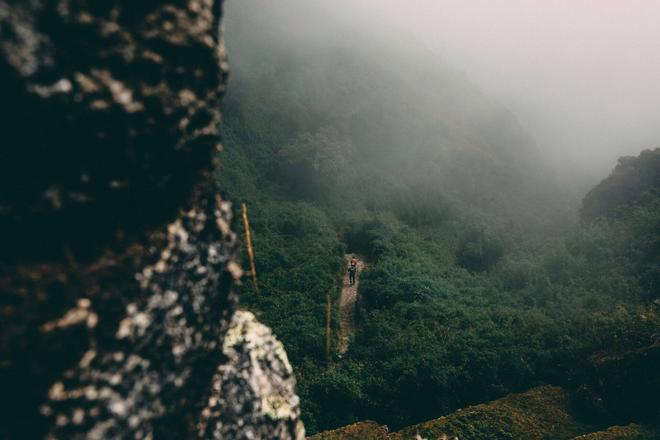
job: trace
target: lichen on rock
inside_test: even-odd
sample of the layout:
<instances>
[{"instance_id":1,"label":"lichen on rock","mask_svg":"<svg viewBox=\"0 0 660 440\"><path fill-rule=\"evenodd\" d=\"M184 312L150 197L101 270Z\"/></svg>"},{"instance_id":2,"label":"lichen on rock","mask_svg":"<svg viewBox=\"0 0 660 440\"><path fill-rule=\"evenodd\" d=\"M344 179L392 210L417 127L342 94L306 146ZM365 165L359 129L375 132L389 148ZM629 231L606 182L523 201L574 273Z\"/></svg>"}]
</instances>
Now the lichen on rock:
<instances>
[{"instance_id":1,"label":"lichen on rock","mask_svg":"<svg viewBox=\"0 0 660 440\"><path fill-rule=\"evenodd\" d=\"M304 428L300 420L299 400L293 391L295 384L292 368L282 345L272 334L271 330L257 321L253 314L243 311L237 311L233 317L224 339L222 349L227 361L220 366L214 380L214 390L204 414L207 419L201 426L201 431L213 432L213 438L239 438L304 439L305 435ZM248 412L244 410L249 407L253 409Z\"/></svg>"}]
</instances>

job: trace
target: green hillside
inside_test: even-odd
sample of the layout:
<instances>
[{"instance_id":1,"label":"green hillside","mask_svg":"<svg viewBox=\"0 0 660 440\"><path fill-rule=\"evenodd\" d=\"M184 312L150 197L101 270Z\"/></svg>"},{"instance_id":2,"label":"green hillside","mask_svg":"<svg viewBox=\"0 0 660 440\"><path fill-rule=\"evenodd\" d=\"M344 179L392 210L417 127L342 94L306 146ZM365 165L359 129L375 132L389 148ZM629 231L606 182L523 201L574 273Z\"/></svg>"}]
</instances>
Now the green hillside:
<instances>
[{"instance_id":1,"label":"green hillside","mask_svg":"<svg viewBox=\"0 0 660 440\"><path fill-rule=\"evenodd\" d=\"M650 301L659 293L650 269L658 248L644 249L649 237L658 240L659 203L632 206L626 215L613 220L577 224L577 212L538 158L538 152L513 115L490 101L462 75L412 41L363 35L358 39L324 38L323 28L313 35L311 44L302 44L298 29L278 29L267 3L246 0L227 6L227 34L233 72L224 106L224 147L217 181L233 201L249 206L261 293L258 298L246 283L243 305L258 314L284 342L297 376L306 428L312 433L369 419L396 429L546 383L576 388L583 377L583 360L598 350L622 350L647 344L660 325L659 307ZM369 259L370 267L361 277L357 333L348 354L327 364L324 356L325 297L329 294L336 301L346 252L357 252ZM337 330L337 309L333 310L333 332ZM393 52L401 63L391 64Z\"/></svg>"}]
</instances>

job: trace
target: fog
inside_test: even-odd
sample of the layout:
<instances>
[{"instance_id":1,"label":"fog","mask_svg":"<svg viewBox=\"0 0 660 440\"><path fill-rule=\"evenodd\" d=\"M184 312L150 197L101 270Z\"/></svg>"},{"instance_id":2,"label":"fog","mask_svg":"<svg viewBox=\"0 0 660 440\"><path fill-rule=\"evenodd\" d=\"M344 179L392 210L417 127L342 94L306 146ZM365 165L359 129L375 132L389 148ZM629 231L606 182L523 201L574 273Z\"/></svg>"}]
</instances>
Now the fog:
<instances>
[{"instance_id":1,"label":"fog","mask_svg":"<svg viewBox=\"0 0 660 440\"><path fill-rule=\"evenodd\" d=\"M358 45L360 33L393 33L413 39L426 46L481 88L488 97L511 110L534 139L545 158L560 177L586 184L599 180L614 166L617 157L660 145L660 29L660 2L650 0L629 2L593 0L542 2L531 0L494 1L490 0L344 0L328 2L277 1L279 8L275 17L265 13L263 19L282 20L282 30L296 29L299 44L315 44L320 38L355 38ZM330 29L339 29L338 35L328 37ZM229 22L231 27L231 1L228 6Z\"/></svg>"},{"instance_id":2,"label":"fog","mask_svg":"<svg viewBox=\"0 0 660 440\"><path fill-rule=\"evenodd\" d=\"M630 2L591 0L542 2L531 0L492 1L488 0L453 1L449 0L397 0L393 1L366 1L360 6L361 12L378 9L384 18L421 39L456 67L464 71L490 95L512 110L531 133L561 175L570 176L576 173L601 174L611 167L617 157L626 154L637 154L641 149L660 146L660 2L643 0Z\"/></svg>"}]
</instances>

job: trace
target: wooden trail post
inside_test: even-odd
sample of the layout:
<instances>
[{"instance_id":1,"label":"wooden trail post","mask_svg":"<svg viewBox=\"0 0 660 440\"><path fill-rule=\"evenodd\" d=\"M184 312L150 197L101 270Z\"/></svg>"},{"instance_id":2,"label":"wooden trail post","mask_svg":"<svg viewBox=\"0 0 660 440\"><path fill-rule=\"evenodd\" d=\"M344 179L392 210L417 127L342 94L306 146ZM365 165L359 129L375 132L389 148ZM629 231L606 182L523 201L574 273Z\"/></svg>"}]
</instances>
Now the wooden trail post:
<instances>
[{"instance_id":1,"label":"wooden trail post","mask_svg":"<svg viewBox=\"0 0 660 440\"><path fill-rule=\"evenodd\" d=\"M250 264L250 272L254 289L257 296L259 296L259 289L257 281L256 270L252 240L249 223L248 216L247 207L244 202L242 205L242 215L245 232L246 245Z\"/></svg>"},{"instance_id":2,"label":"wooden trail post","mask_svg":"<svg viewBox=\"0 0 660 440\"><path fill-rule=\"evenodd\" d=\"M325 351L326 361L329 365L330 360L331 338L330 328L331 324L331 299L329 294L327 294L326 303L326 332Z\"/></svg>"}]
</instances>

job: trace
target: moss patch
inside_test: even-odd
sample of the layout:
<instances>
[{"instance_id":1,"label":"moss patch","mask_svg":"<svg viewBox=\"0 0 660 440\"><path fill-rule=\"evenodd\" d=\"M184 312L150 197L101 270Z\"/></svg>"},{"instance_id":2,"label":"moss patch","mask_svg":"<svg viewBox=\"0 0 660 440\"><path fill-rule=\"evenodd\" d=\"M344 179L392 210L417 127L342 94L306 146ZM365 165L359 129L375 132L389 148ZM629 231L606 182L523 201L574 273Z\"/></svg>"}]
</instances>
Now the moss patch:
<instances>
[{"instance_id":1,"label":"moss patch","mask_svg":"<svg viewBox=\"0 0 660 440\"><path fill-rule=\"evenodd\" d=\"M573 438L577 434L588 432L590 427L579 422L571 415L569 398L566 392L560 388L549 386L542 386L520 394L513 394L495 401L466 408L444 417L407 428L391 435L390 439L396 440L413 439L418 434L424 438L434 439L457 436L461 439L480 440L512 440L516 439L537 440L551 439L556 440Z\"/></svg>"},{"instance_id":2,"label":"moss patch","mask_svg":"<svg viewBox=\"0 0 660 440\"><path fill-rule=\"evenodd\" d=\"M371 421L357 423L338 429L317 434L309 438L309 440L384 440L388 439L388 428Z\"/></svg>"},{"instance_id":3,"label":"moss patch","mask_svg":"<svg viewBox=\"0 0 660 440\"><path fill-rule=\"evenodd\" d=\"M632 424L625 426L613 426L605 430L575 437L575 440L655 440L660 439L660 431L647 427L636 424Z\"/></svg>"}]
</instances>

